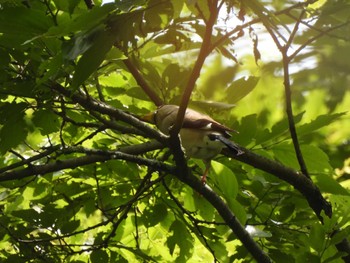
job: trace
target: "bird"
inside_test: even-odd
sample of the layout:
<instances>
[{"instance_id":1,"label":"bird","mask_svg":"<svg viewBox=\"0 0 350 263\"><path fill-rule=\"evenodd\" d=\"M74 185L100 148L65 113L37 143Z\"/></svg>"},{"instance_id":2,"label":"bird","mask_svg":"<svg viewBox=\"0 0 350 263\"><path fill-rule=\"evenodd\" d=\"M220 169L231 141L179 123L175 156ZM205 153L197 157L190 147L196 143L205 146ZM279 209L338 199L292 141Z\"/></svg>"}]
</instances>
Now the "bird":
<instances>
[{"instance_id":1,"label":"bird","mask_svg":"<svg viewBox=\"0 0 350 263\"><path fill-rule=\"evenodd\" d=\"M229 138L231 137L230 132L236 131L216 121L209 116L201 113L187 107L181 128L179 132L181 144L187 158L203 159L205 166L205 170L201 178L202 183L205 184L211 164L211 160L221 152L224 147L226 147L237 155L243 154L243 151L233 142ZM152 112L142 117L142 120L155 124L158 129L164 134L169 135L170 128L175 124L179 108L179 106L175 105L162 105Z\"/></svg>"}]
</instances>

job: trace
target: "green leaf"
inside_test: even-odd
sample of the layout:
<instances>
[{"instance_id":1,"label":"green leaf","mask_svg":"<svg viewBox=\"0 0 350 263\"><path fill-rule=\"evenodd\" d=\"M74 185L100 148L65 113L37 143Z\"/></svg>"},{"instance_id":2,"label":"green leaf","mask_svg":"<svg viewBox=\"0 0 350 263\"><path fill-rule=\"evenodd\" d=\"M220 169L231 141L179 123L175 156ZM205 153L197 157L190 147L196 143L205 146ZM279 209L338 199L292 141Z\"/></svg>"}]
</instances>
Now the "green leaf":
<instances>
[{"instance_id":1,"label":"green leaf","mask_svg":"<svg viewBox=\"0 0 350 263\"><path fill-rule=\"evenodd\" d=\"M60 127L60 121L57 115L52 112L49 110L39 110L35 112L32 120L35 125L40 131L41 135L47 135L54 132L58 131Z\"/></svg>"},{"instance_id":2,"label":"green leaf","mask_svg":"<svg viewBox=\"0 0 350 263\"><path fill-rule=\"evenodd\" d=\"M231 104L234 104L239 101L250 93L256 86L259 80L259 77L251 76L247 77L244 77L239 79L235 81L226 89L227 95L227 102Z\"/></svg>"},{"instance_id":3,"label":"green leaf","mask_svg":"<svg viewBox=\"0 0 350 263\"><path fill-rule=\"evenodd\" d=\"M344 238L348 238L350 234L350 226L348 226L344 229L342 229L337 232L336 233L336 234L332 236L331 240L331 244L334 245L335 245L341 242Z\"/></svg>"},{"instance_id":4,"label":"green leaf","mask_svg":"<svg viewBox=\"0 0 350 263\"><path fill-rule=\"evenodd\" d=\"M283 119L277 122L272 126L271 131L266 131L266 130L263 132L257 133L256 142L258 144L265 143L263 142L271 143L270 140L284 136L289 136L289 127L288 120L287 118L283 118ZM296 124L300 122L305 112L302 112L295 116L294 117L294 123Z\"/></svg>"},{"instance_id":5,"label":"green leaf","mask_svg":"<svg viewBox=\"0 0 350 263\"><path fill-rule=\"evenodd\" d=\"M309 237L310 246L317 251L322 251L324 246L325 238L325 231L323 227L320 223L316 222L311 226Z\"/></svg>"},{"instance_id":6,"label":"green leaf","mask_svg":"<svg viewBox=\"0 0 350 263\"><path fill-rule=\"evenodd\" d=\"M327 126L337 120L341 117L347 114L346 112L340 112L342 113L327 114L318 116L317 118L309 123L304 124L297 128L297 131L298 135L302 135L310 133L315 131L323 127Z\"/></svg>"},{"instance_id":7,"label":"green leaf","mask_svg":"<svg viewBox=\"0 0 350 263\"><path fill-rule=\"evenodd\" d=\"M70 13L71 14L72 14L75 8L79 3L81 1L77 0L66 1L64 0L54 0L56 7L62 11L65 11Z\"/></svg>"},{"instance_id":8,"label":"green leaf","mask_svg":"<svg viewBox=\"0 0 350 263\"><path fill-rule=\"evenodd\" d=\"M145 93L143 89L140 88L142 87L136 86L138 87L133 87L126 90L125 94L126 94L131 97L146 101L150 100L149 99L147 95Z\"/></svg>"},{"instance_id":9,"label":"green leaf","mask_svg":"<svg viewBox=\"0 0 350 263\"><path fill-rule=\"evenodd\" d=\"M250 235L252 237L265 238L272 237L272 234L269 232L264 231L259 228L255 226L249 225L247 225L246 228L247 231Z\"/></svg>"},{"instance_id":10,"label":"green leaf","mask_svg":"<svg viewBox=\"0 0 350 263\"><path fill-rule=\"evenodd\" d=\"M238 134L234 134L233 136L234 140L237 140L241 145L245 146L251 144L256 136L257 132L257 116L256 114L253 114L245 116L241 119L239 127L236 129L240 132Z\"/></svg>"},{"instance_id":11,"label":"green leaf","mask_svg":"<svg viewBox=\"0 0 350 263\"><path fill-rule=\"evenodd\" d=\"M160 0L151 0L149 1L148 2L148 6L152 8L150 8L145 11L143 19L145 20L142 31L145 33L161 30L167 26L171 19L173 14L173 7L171 3L172 2Z\"/></svg>"},{"instance_id":12,"label":"green leaf","mask_svg":"<svg viewBox=\"0 0 350 263\"><path fill-rule=\"evenodd\" d=\"M25 42L43 34L52 24L52 22L47 15L43 11L21 7L15 7L11 8L5 8L0 10L0 44L13 48L16 46L20 47Z\"/></svg>"},{"instance_id":13,"label":"green leaf","mask_svg":"<svg viewBox=\"0 0 350 263\"><path fill-rule=\"evenodd\" d=\"M114 3L109 3L101 6L97 6L87 12L82 13L72 19L68 19L60 23L56 26L51 27L45 35L47 37L59 37L71 34L77 32L85 32L90 30L93 28L103 24L103 20L107 18L107 17L116 7Z\"/></svg>"},{"instance_id":14,"label":"green leaf","mask_svg":"<svg viewBox=\"0 0 350 263\"><path fill-rule=\"evenodd\" d=\"M191 250L193 247L191 234L190 236L186 227L181 221L177 220L173 222L173 223L170 227L169 231L172 231L172 235L167 239L166 243L169 249L170 253L170 254L174 254L175 246L178 246L180 249L180 253L177 259L180 262L186 262L186 261L191 255Z\"/></svg>"},{"instance_id":15,"label":"green leaf","mask_svg":"<svg viewBox=\"0 0 350 263\"><path fill-rule=\"evenodd\" d=\"M246 214L245 210L240 203L236 201L236 199L238 192L238 183L234 173L230 169L224 165L215 161L211 161L211 167L214 173L215 173L212 177L212 179L215 183L216 187L222 192L222 195L225 199L228 205L240 222L244 224L246 220Z\"/></svg>"},{"instance_id":16,"label":"green leaf","mask_svg":"<svg viewBox=\"0 0 350 263\"><path fill-rule=\"evenodd\" d=\"M147 227L151 227L154 226L163 220L167 215L168 211L167 212L167 208L164 203L159 203L154 206L149 206L144 210L143 215L143 219L144 223Z\"/></svg>"},{"instance_id":17,"label":"green leaf","mask_svg":"<svg viewBox=\"0 0 350 263\"><path fill-rule=\"evenodd\" d=\"M24 116L24 110L27 104L23 103L18 104L14 103L9 104L7 103L0 108L0 119L1 117L0 123L3 122L3 126L0 129L0 152L3 153L14 147L15 147L25 140L27 133L27 125L23 118Z\"/></svg>"},{"instance_id":18,"label":"green leaf","mask_svg":"<svg viewBox=\"0 0 350 263\"><path fill-rule=\"evenodd\" d=\"M72 232L77 229L78 229L81 224L81 221L79 220L74 220L64 223L61 227L60 225L60 229L62 233L63 234L67 234Z\"/></svg>"},{"instance_id":19,"label":"green leaf","mask_svg":"<svg viewBox=\"0 0 350 263\"><path fill-rule=\"evenodd\" d=\"M341 186L331 175L321 173L314 176L312 176L313 180L315 183L321 190L323 192L341 195L350 195L350 192L346 189Z\"/></svg>"},{"instance_id":20,"label":"green leaf","mask_svg":"<svg viewBox=\"0 0 350 263\"><path fill-rule=\"evenodd\" d=\"M229 104L220 102L206 101L193 101L190 103L196 107L194 108L198 108L202 110L200 111L207 112L210 116L212 115L208 113L215 112L222 113L222 112L231 110L231 109L235 107L235 105L233 104Z\"/></svg>"},{"instance_id":21,"label":"green leaf","mask_svg":"<svg viewBox=\"0 0 350 263\"><path fill-rule=\"evenodd\" d=\"M301 145L301 151L303 155L307 168L310 173L323 173L332 171L332 167L329 163L329 159L327 155L319 148L315 146L309 145ZM281 162L287 166L291 167L295 169L300 169L300 168L295 152L294 147L292 143L280 143L282 144L275 145L272 149L276 158Z\"/></svg>"},{"instance_id":22,"label":"green leaf","mask_svg":"<svg viewBox=\"0 0 350 263\"><path fill-rule=\"evenodd\" d=\"M91 252L90 258L91 262L94 263L109 262L109 257L106 251L104 250L95 250Z\"/></svg>"},{"instance_id":23,"label":"green leaf","mask_svg":"<svg viewBox=\"0 0 350 263\"><path fill-rule=\"evenodd\" d=\"M212 176L212 180L216 183L217 187L221 190L226 199L235 199L237 195L238 191L238 184L235 176L233 172L228 168L224 165L220 163L215 161L211 161L211 165L212 171L216 174Z\"/></svg>"},{"instance_id":24,"label":"green leaf","mask_svg":"<svg viewBox=\"0 0 350 263\"><path fill-rule=\"evenodd\" d=\"M291 203L283 206L278 210L278 214L276 216L277 221L281 222L285 222L289 221L289 220L295 213L295 204Z\"/></svg>"},{"instance_id":25,"label":"green leaf","mask_svg":"<svg viewBox=\"0 0 350 263\"><path fill-rule=\"evenodd\" d=\"M104 31L96 34L98 35L94 37L93 43L89 49L83 54L78 63L76 69L72 82L71 87L74 89L78 88L99 66L103 61L108 51L112 48L115 38L110 32Z\"/></svg>"}]
</instances>

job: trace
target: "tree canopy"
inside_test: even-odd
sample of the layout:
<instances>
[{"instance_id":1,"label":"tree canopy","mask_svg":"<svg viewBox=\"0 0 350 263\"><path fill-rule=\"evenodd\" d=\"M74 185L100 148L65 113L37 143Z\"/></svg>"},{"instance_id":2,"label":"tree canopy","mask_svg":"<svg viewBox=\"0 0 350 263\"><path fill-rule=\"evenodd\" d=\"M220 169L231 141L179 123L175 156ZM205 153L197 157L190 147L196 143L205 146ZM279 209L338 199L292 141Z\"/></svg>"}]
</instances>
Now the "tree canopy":
<instances>
[{"instance_id":1,"label":"tree canopy","mask_svg":"<svg viewBox=\"0 0 350 263\"><path fill-rule=\"evenodd\" d=\"M1 262L309 262L350 262L350 190L350 124L348 112L350 103L350 2L343 0L270 1L216 0L117 0L111 4L98 1L24 0L0 0L0 7L0 256ZM205 165L199 160L185 158L177 135L187 106L205 113L238 132L232 134L232 139L244 153L238 156L225 150L213 160L207 183L199 181ZM166 136L140 118L162 104L175 104L181 107L170 136Z\"/></svg>"}]
</instances>

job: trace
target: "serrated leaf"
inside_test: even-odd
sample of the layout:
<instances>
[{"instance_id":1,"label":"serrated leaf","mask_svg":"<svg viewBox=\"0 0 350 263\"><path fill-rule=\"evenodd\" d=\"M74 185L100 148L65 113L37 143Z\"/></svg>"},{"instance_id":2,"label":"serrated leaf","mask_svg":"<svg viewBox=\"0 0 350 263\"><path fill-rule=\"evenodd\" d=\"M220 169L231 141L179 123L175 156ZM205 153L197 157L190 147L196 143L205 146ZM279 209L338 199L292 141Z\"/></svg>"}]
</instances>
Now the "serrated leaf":
<instances>
[{"instance_id":1,"label":"serrated leaf","mask_svg":"<svg viewBox=\"0 0 350 263\"><path fill-rule=\"evenodd\" d=\"M241 145L249 145L253 140L256 136L257 132L256 126L257 128L257 116L256 114L252 114L243 117L240 122L240 126L236 129L240 132L239 133L233 135L233 139L238 141Z\"/></svg>"},{"instance_id":2,"label":"serrated leaf","mask_svg":"<svg viewBox=\"0 0 350 263\"><path fill-rule=\"evenodd\" d=\"M310 173L323 173L331 171L332 169L331 165L330 165L328 156L319 148L315 146L311 145L301 145L301 151L303 155L306 165ZM291 167L295 169L300 169L299 163L296 157L294 147L292 143L283 143L276 145L272 148L275 156L278 160L287 166Z\"/></svg>"},{"instance_id":3,"label":"serrated leaf","mask_svg":"<svg viewBox=\"0 0 350 263\"><path fill-rule=\"evenodd\" d=\"M308 123L304 124L297 128L298 135L303 135L308 133L313 132L319 129L328 125L337 120L341 117L347 114L346 112L340 112L342 113L326 114L318 116L315 120L314 120Z\"/></svg>"},{"instance_id":4,"label":"serrated leaf","mask_svg":"<svg viewBox=\"0 0 350 263\"><path fill-rule=\"evenodd\" d=\"M182 262L186 262L186 259L188 259L191 253L191 248L193 247L191 234L190 236L185 226L181 221L177 220L173 222L173 223L170 227L169 231L172 231L172 235L168 238L167 239L166 243L170 251L170 254L173 254L176 245L179 246L180 250L180 254L178 258L178 261L180 258Z\"/></svg>"},{"instance_id":5,"label":"serrated leaf","mask_svg":"<svg viewBox=\"0 0 350 263\"><path fill-rule=\"evenodd\" d=\"M315 183L320 189L323 192L341 195L350 195L350 192L346 189L341 186L331 175L321 173L312 177Z\"/></svg>"},{"instance_id":6,"label":"serrated leaf","mask_svg":"<svg viewBox=\"0 0 350 263\"><path fill-rule=\"evenodd\" d=\"M288 119L286 118L283 119L274 124L270 131L269 131L262 133L256 134L260 136L258 138L257 136L256 143L258 144L262 143L280 136L288 134L289 136L289 130ZM294 123L296 124L300 122L305 112L302 112L295 116L294 117Z\"/></svg>"},{"instance_id":7,"label":"serrated leaf","mask_svg":"<svg viewBox=\"0 0 350 263\"><path fill-rule=\"evenodd\" d=\"M239 79L235 81L226 89L227 95L227 102L233 104L234 104L249 94L256 86L259 80L259 77L251 76L247 77L244 77Z\"/></svg>"},{"instance_id":8,"label":"serrated leaf","mask_svg":"<svg viewBox=\"0 0 350 263\"><path fill-rule=\"evenodd\" d=\"M149 99L145 93L143 89L140 89L142 88L138 86L136 87L132 87L128 89L127 89L125 93L129 96L135 98L146 101L150 100Z\"/></svg>"}]
</instances>

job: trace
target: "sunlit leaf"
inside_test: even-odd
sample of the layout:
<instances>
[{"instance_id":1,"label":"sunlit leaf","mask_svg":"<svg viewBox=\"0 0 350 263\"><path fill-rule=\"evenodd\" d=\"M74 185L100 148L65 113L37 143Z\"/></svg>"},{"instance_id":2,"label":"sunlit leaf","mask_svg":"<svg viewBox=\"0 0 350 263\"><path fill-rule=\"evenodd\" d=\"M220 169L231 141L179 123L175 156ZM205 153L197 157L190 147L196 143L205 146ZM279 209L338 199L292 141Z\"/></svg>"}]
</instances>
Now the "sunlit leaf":
<instances>
[{"instance_id":1,"label":"sunlit leaf","mask_svg":"<svg viewBox=\"0 0 350 263\"><path fill-rule=\"evenodd\" d=\"M301 125L301 126L297 128L297 131L299 135L301 135L316 131L317 130L328 125L342 117L347 113L345 112L341 112L343 113L327 114L318 116L317 119L314 120L309 123Z\"/></svg>"},{"instance_id":2,"label":"sunlit leaf","mask_svg":"<svg viewBox=\"0 0 350 263\"><path fill-rule=\"evenodd\" d=\"M318 174L313 177L315 182L320 188L323 192L326 192L341 195L350 195L350 192L344 188L330 175L320 173L322 174Z\"/></svg>"},{"instance_id":3,"label":"sunlit leaf","mask_svg":"<svg viewBox=\"0 0 350 263\"><path fill-rule=\"evenodd\" d=\"M235 81L226 89L227 95L227 101L232 104L236 103L243 98L249 94L256 86L260 78L252 76L247 77L249 78L241 78Z\"/></svg>"}]
</instances>

